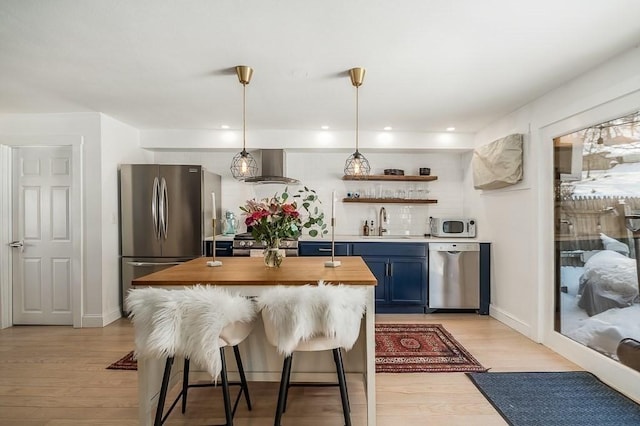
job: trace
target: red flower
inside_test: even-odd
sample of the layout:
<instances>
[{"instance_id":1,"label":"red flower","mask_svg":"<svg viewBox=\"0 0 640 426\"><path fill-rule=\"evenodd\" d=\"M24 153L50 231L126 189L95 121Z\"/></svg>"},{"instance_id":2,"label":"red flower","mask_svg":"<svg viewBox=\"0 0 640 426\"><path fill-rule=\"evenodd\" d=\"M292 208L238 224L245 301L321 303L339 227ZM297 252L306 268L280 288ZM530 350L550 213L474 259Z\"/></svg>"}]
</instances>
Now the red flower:
<instances>
[{"instance_id":1,"label":"red flower","mask_svg":"<svg viewBox=\"0 0 640 426\"><path fill-rule=\"evenodd\" d=\"M258 210L260 211L255 211L248 216L245 220L245 224L247 225L251 225L256 222L260 220L260 219L269 215L269 212L265 210Z\"/></svg>"},{"instance_id":2,"label":"red flower","mask_svg":"<svg viewBox=\"0 0 640 426\"><path fill-rule=\"evenodd\" d=\"M296 218L299 216L299 212L296 209L292 204L283 204L281 208L284 214Z\"/></svg>"}]
</instances>

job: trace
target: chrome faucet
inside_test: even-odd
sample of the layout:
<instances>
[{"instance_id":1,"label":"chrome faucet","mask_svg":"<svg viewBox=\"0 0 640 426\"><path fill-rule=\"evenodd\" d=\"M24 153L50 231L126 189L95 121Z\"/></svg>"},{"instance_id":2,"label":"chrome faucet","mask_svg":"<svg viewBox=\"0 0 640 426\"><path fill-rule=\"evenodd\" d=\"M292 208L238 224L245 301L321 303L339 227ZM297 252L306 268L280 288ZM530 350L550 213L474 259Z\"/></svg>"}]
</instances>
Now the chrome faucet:
<instances>
[{"instance_id":1,"label":"chrome faucet","mask_svg":"<svg viewBox=\"0 0 640 426\"><path fill-rule=\"evenodd\" d=\"M388 230L384 228L384 224L387 223L387 215L386 211L384 207L381 207L379 214L379 222L378 220L379 226L379 236L383 236L383 235L387 234Z\"/></svg>"}]
</instances>

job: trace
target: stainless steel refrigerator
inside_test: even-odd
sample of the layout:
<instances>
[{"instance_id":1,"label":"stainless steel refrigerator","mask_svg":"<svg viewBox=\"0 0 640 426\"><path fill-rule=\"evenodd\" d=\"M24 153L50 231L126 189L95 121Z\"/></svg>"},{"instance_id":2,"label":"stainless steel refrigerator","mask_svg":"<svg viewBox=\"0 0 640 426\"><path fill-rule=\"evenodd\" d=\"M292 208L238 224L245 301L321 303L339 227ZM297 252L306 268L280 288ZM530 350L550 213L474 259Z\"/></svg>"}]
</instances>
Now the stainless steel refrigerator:
<instances>
[{"instance_id":1,"label":"stainless steel refrigerator","mask_svg":"<svg viewBox=\"0 0 640 426\"><path fill-rule=\"evenodd\" d=\"M152 273L203 255L203 245L205 237L212 235L212 192L216 193L216 206L217 218L221 213L221 176L206 171L200 165L174 165L136 164L120 166L119 177L120 208L121 304L123 312L126 316L127 310L124 301L133 279ZM216 223L216 233L220 233L219 224Z\"/></svg>"}]
</instances>

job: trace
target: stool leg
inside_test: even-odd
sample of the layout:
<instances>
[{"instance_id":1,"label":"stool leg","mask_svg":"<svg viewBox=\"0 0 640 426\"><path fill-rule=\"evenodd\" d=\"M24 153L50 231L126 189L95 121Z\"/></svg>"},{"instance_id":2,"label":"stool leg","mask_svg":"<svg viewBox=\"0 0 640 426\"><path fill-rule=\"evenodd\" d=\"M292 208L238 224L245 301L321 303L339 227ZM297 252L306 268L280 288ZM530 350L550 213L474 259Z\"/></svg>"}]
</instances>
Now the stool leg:
<instances>
[{"instance_id":1,"label":"stool leg","mask_svg":"<svg viewBox=\"0 0 640 426\"><path fill-rule=\"evenodd\" d=\"M156 413L155 417L154 426L158 426L162 425L162 419L167 391L170 375L171 370L174 359L173 357L168 357L166 361L158 402Z\"/></svg>"},{"instance_id":2,"label":"stool leg","mask_svg":"<svg viewBox=\"0 0 640 426\"><path fill-rule=\"evenodd\" d=\"M349 413L350 411L350 404L349 400L347 382L346 378L346 374L344 371L343 360L342 355L341 348L337 348L337 358L340 363L343 367L342 368L343 376L343 380L347 396L347 402L349 409Z\"/></svg>"},{"instance_id":3,"label":"stool leg","mask_svg":"<svg viewBox=\"0 0 640 426\"><path fill-rule=\"evenodd\" d=\"M288 371L287 379L286 383L286 387L284 399L283 413L287 412L286 411L289 390L291 386L290 384L291 368L291 366ZM291 357L292 359L293 354L292 352Z\"/></svg>"},{"instance_id":4,"label":"stool leg","mask_svg":"<svg viewBox=\"0 0 640 426\"><path fill-rule=\"evenodd\" d=\"M224 347L220 347L221 365L221 376L223 397L224 401L226 422L225 426L233 426L233 417L229 389L229 381L228 383L226 364L224 351Z\"/></svg>"},{"instance_id":5,"label":"stool leg","mask_svg":"<svg viewBox=\"0 0 640 426\"><path fill-rule=\"evenodd\" d=\"M281 378L280 387L277 406L275 419L274 426L280 426L280 422L283 414L287 391L289 383L290 374L292 361L292 354L284 358L282 374Z\"/></svg>"},{"instance_id":6,"label":"stool leg","mask_svg":"<svg viewBox=\"0 0 640 426\"><path fill-rule=\"evenodd\" d=\"M349 408L348 395L347 393L345 377L342 359L339 353L339 348L337 349L333 349L334 356L334 360L336 360L336 366L341 396L344 418L346 426L351 426L350 412Z\"/></svg>"},{"instance_id":7,"label":"stool leg","mask_svg":"<svg viewBox=\"0 0 640 426\"><path fill-rule=\"evenodd\" d=\"M238 346L233 346L234 354L240 377L241 383L241 388L244 393L248 408L250 412L252 410L252 406L250 397L246 378Z\"/></svg>"},{"instance_id":8,"label":"stool leg","mask_svg":"<svg viewBox=\"0 0 640 426\"><path fill-rule=\"evenodd\" d=\"M184 361L183 375L182 388L182 413L184 414L186 410L187 397L189 378L189 373L190 363L189 359L185 358Z\"/></svg>"}]
</instances>

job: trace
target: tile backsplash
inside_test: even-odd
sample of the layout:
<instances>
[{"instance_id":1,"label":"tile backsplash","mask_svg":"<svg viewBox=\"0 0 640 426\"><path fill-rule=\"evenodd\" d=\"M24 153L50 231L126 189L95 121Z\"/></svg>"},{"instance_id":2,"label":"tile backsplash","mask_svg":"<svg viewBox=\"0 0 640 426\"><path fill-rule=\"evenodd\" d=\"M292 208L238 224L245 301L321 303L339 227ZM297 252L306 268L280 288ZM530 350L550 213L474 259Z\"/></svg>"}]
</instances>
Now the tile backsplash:
<instances>
[{"instance_id":1,"label":"tile backsplash","mask_svg":"<svg viewBox=\"0 0 640 426\"><path fill-rule=\"evenodd\" d=\"M373 174L383 174L384 169L390 168L403 169L406 175L419 175L419 167L431 167L431 174L439 178L433 182L342 181L344 162L350 153L322 152L287 152L286 159L287 176L300 180L302 184L316 191L328 220L331 214L331 192L336 190L336 234L361 234L364 220L374 221L374 227L377 231L380 207L385 206L389 222L386 227L391 235L423 235L427 230L429 216L462 216L464 203L462 186L463 182L462 153L427 153L418 151L413 152L382 152L364 153L371 165ZM222 175L222 211L231 210L242 218L239 206L244 204L247 199L268 197L285 189L285 185L253 185L236 181L231 177L229 166L234 153L228 152L184 151L159 151L154 153L154 162L170 164L201 164L209 171ZM342 203L348 193L359 193L360 197L384 195L437 199L437 204ZM246 230L242 219L241 230Z\"/></svg>"}]
</instances>

